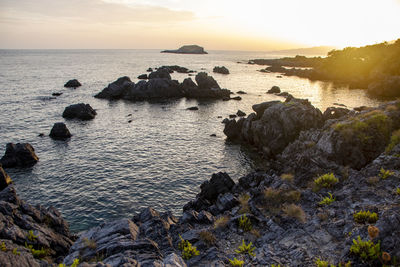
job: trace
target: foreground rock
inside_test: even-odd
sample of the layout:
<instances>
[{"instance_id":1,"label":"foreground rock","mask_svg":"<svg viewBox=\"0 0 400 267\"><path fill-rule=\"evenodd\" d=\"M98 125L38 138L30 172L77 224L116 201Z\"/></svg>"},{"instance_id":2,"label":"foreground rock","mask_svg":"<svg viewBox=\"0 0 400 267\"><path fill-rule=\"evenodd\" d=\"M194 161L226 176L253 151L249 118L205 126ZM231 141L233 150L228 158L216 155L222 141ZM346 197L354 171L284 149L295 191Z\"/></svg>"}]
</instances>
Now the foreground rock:
<instances>
[{"instance_id":1,"label":"foreground rock","mask_svg":"<svg viewBox=\"0 0 400 267\"><path fill-rule=\"evenodd\" d=\"M81 86L81 83L76 79L72 79L74 80L69 80L64 86L64 87L69 88L76 88Z\"/></svg>"},{"instance_id":2,"label":"foreground rock","mask_svg":"<svg viewBox=\"0 0 400 267\"><path fill-rule=\"evenodd\" d=\"M269 90L266 92L269 94L277 94L281 93L280 87L276 86L274 86Z\"/></svg>"},{"instance_id":3,"label":"foreground rock","mask_svg":"<svg viewBox=\"0 0 400 267\"><path fill-rule=\"evenodd\" d=\"M21 200L17 195L14 187L9 186L0 192L0 245L2 245L0 252L0 266L49 266L54 263L58 264L66 254L73 242L69 230L67 222L62 218L60 213L55 208L45 208L39 205L34 207ZM33 249L36 251L31 250L29 246Z\"/></svg>"},{"instance_id":4,"label":"foreground rock","mask_svg":"<svg viewBox=\"0 0 400 267\"><path fill-rule=\"evenodd\" d=\"M12 183L12 181L10 177L4 170L2 167L1 163L0 165L0 191L6 188L8 185Z\"/></svg>"},{"instance_id":5,"label":"foreground rock","mask_svg":"<svg viewBox=\"0 0 400 267\"><path fill-rule=\"evenodd\" d=\"M88 104L81 103L77 104L74 104L67 107L65 109L62 115L64 118L71 119L89 120L94 119L97 114L96 111Z\"/></svg>"},{"instance_id":6,"label":"foreground rock","mask_svg":"<svg viewBox=\"0 0 400 267\"><path fill-rule=\"evenodd\" d=\"M70 132L64 123L60 122L54 124L49 136L54 139L59 140L65 140L71 137L72 136Z\"/></svg>"},{"instance_id":7,"label":"foreground rock","mask_svg":"<svg viewBox=\"0 0 400 267\"><path fill-rule=\"evenodd\" d=\"M160 68L149 74L149 81L140 81L136 84L129 79L129 77L122 77L110 84L101 92L94 96L97 98L114 99L124 99L134 101L157 99L179 98L183 97L201 99L201 98L218 99L229 97L231 92L226 89L221 89L220 87L213 77L204 72L198 73L195 77L197 84L190 78L186 78L181 84L177 80L172 80L168 68Z\"/></svg>"},{"instance_id":8,"label":"foreground rock","mask_svg":"<svg viewBox=\"0 0 400 267\"><path fill-rule=\"evenodd\" d=\"M203 47L196 45L185 45L176 50L164 50L160 52L163 53L169 53L186 54L208 54L204 49Z\"/></svg>"},{"instance_id":9,"label":"foreground rock","mask_svg":"<svg viewBox=\"0 0 400 267\"><path fill-rule=\"evenodd\" d=\"M35 153L33 147L28 143L19 143L15 144L11 143L6 144L6 150L4 156L0 159L0 163L4 168L23 167L29 167L35 164L39 159Z\"/></svg>"},{"instance_id":10,"label":"foreground rock","mask_svg":"<svg viewBox=\"0 0 400 267\"><path fill-rule=\"evenodd\" d=\"M228 69L224 66L221 67L217 66L213 68L213 72L216 73L225 74L225 75L230 73Z\"/></svg>"}]
</instances>

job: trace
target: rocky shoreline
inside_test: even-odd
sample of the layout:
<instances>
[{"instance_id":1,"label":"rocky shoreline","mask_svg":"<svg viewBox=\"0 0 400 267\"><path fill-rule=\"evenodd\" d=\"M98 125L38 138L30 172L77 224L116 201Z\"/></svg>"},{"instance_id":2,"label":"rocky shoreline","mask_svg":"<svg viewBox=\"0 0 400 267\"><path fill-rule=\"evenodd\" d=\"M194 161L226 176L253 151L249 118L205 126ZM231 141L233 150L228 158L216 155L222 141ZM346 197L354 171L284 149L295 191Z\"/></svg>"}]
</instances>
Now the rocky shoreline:
<instances>
[{"instance_id":1,"label":"rocky shoreline","mask_svg":"<svg viewBox=\"0 0 400 267\"><path fill-rule=\"evenodd\" d=\"M288 95L285 102L274 101L257 104L252 107L255 112L239 119L226 121L224 132L231 141L254 147L264 157L269 158L269 171L257 171L242 177L235 183L227 173L216 173L200 186L200 191L196 198L184 206L182 216L177 218L169 212L161 214L151 208L142 209L136 216L104 223L85 232L76 237L70 234L68 224L54 208L33 207L19 199L12 185L6 186L0 193L0 264L6 266L53 266L60 263L71 266L79 260L79 266L299 266L361 266L398 266L400 259L400 132L400 102L395 101L373 108L350 110L343 108L329 108L323 113L308 102ZM125 83L115 83L119 86Z\"/></svg>"}]
</instances>

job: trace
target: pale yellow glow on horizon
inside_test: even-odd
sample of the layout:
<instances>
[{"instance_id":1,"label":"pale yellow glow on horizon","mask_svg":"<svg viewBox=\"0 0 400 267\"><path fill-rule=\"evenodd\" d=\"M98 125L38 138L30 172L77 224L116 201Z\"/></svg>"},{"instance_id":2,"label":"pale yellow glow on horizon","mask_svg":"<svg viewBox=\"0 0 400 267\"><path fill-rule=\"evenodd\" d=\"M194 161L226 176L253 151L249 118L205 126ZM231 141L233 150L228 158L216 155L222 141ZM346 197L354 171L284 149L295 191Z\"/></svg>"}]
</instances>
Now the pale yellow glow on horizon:
<instances>
[{"instance_id":1,"label":"pale yellow glow on horizon","mask_svg":"<svg viewBox=\"0 0 400 267\"><path fill-rule=\"evenodd\" d=\"M252 50L263 51L327 45L340 47L351 46L361 46L400 38L400 0L324 0L282 0L278 1L262 0L235 1L229 0L108 0L38 0L0 0L0 35L3 36L0 48L147 48L164 49L175 48L184 44L199 44L210 50Z\"/></svg>"}]
</instances>

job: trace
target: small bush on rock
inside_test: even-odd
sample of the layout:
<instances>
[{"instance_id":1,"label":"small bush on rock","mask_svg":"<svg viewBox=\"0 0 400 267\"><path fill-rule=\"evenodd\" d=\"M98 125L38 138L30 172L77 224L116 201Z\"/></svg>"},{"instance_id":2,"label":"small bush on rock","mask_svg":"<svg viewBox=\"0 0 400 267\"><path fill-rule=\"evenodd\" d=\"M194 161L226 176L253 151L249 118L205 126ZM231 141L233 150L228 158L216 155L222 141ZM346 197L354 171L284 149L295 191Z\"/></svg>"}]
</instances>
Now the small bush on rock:
<instances>
[{"instance_id":1,"label":"small bush on rock","mask_svg":"<svg viewBox=\"0 0 400 267\"><path fill-rule=\"evenodd\" d=\"M79 263L79 259L74 259L73 263L69 267L78 267ZM67 266L64 264L59 264L58 267L67 267L69 266Z\"/></svg>"},{"instance_id":2,"label":"small bush on rock","mask_svg":"<svg viewBox=\"0 0 400 267\"><path fill-rule=\"evenodd\" d=\"M354 214L353 213L354 220L358 223L366 223L366 222L370 223L374 223L378 220L378 216L377 213L368 211L360 211Z\"/></svg>"},{"instance_id":3,"label":"small bush on rock","mask_svg":"<svg viewBox=\"0 0 400 267\"><path fill-rule=\"evenodd\" d=\"M37 237L37 236L33 234L33 230L29 230L27 236L28 240L32 242L36 241Z\"/></svg>"},{"instance_id":4,"label":"small bush on rock","mask_svg":"<svg viewBox=\"0 0 400 267\"><path fill-rule=\"evenodd\" d=\"M18 248L14 248L12 251L13 254L16 255L20 255L21 253L16 249Z\"/></svg>"},{"instance_id":5,"label":"small bush on rock","mask_svg":"<svg viewBox=\"0 0 400 267\"><path fill-rule=\"evenodd\" d=\"M251 230L252 230L252 225L250 220L245 214L240 217L238 223L239 221L239 226L243 231L247 232Z\"/></svg>"},{"instance_id":6,"label":"small bush on rock","mask_svg":"<svg viewBox=\"0 0 400 267\"><path fill-rule=\"evenodd\" d=\"M396 190L396 194L399 195L400 195L400 188L399 186Z\"/></svg>"},{"instance_id":7,"label":"small bush on rock","mask_svg":"<svg viewBox=\"0 0 400 267\"><path fill-rule=\"evenodd\" d=\"M392 134L390 142L386 148L385 151L387 154L391 152L396 145L400 143L400 129L395 131Z\"/></svg>"},{"instance_id":8,"label":"small bush on rock","mask_svg":"<svg viewBox=\"0 0 400 267\"><path fill-rule=\"evenodd\" d=\"M379 176L383 179L385 179L389 177L390 176L394 175L394 172L389 170L384 170L386 169L382 168L381 167Z\"/></svg>"},{"instance_id":9,"label":"small bush on rock","mask_svg":"<svg viewBox=\"0 0 400 267\"><path fill-rule=\"evenodd\" d=\"M230 265L234 267L242 267L244 265L244 261L240 260L238 260L235 256L233 260L229 259Z\"/></svg>"},{"instance_id":10,"label":"small bush on rock","mask_svg":"<svg viewBox=\"0 0 400 267\"><path fill-rule=\"evenodd\" d=\"M295 218L299 221L303 223L307 222L306 221L306 215L302 208L300 206L293 204L289 204L291 205L286 205L283 209L284 213L289 217Z\"/></svg>"},{"instance_id":11,"label":"small bush on rock","mask_svg":"<svg viewBox=\"0 0 400 267\"><path fill-rule=\"evenodd\" d=\"M188 260L195 256L201 255L200 254L196 247L191 244L188 240L184 240L179 234L179 236L181 240L178 245L179 251L180 249L182 253L182 257L184 260Z\"/></svg>"},{"instance_id":12,"label":"small bush on rock","mask_svg":"<svg viewBox=\"0 0 400 267\"><path fill-rule=\"evenodd\" d=\"M294 175L290 173L287 173L283 174L280 176L282 180L287 181L285 182L293 183L294 179Z\"/></svg>"},{"instance_id":13,"label":"small bush on rock","mask_svg":"<svg viewBox=\"0 0 400 267\"><path fill-rule=\"evenodd\" d=\"M335 199L331 193L328 193L329 196L326 197L321 200L318 204L321 205L329 205L335 201Z\"/></svg>"},{"instance_id":14,"label":"small bush on rock","mask_svg":"<svg viewBox=\"0 0 400 267\"><path fill-rule=\"evenodd\" d=\"M33 248L33 245L28 245L25 241L25 247L29 249L34 257L34 258L41 259L47 256L48 254L48 250L42 247L41 249L37 249Z\"/></svg>"},{"instance_id":15,"label":"small bush on rock","mask_svg":"<svg viewBox=\"0 0 400 267\"><path fill-rule=\"evenodd\" d=\"M322 188L330 188L332 187L340 181L335 177L333 173L328 173L318 177L318 178L314 180L314 184L316 188L317 192L318 191Z\"/></svg>"},{"instance_id":16,"label":"small bush on rock","mask_svg":"<svg viewBox=\"0 0 400 267\"><path fill-rule=\"evenodd\" d=\"M0 245L0 250L4 252L8 251L7 250L6 246L4 242L3 241Z\"/></svg>"},{"instance_id":17,"label":"small bush on rock","mask_svg":"<svg viewBox=\"0 0 400 267\"><path fill-rule=\"evenodd\" d=\"M86 246L87 247L93 250L95 250L97 247L96 241L92 239L84 238L82 240Z\"/></svg>"},{"instance_id":18,"label":"small bush on rock","mask_svg":"<svg viewBox=\"0 0 400 267\"><path fill-rule=\"evenodd\" d=\"M226 215L222 216L216 219L214 223L214 229L225 228L227 225L230 219L229 216L224 216Z\"/></svg>"},{"instance_id":19,"label":"small bush on rock","mask_svg":"<svg viewBox=\"0 0 400 267\"><path fill-rule=\"evenodd\" d=\"M358 236L357 240L353 238L353 243L350 249L350 253L351 253L359 257L364 261L373 261L379 258L381 253L380 245L380 241L376 244L374 244L371 240L365 241L362 240L360 236Z\"/></svg>"},{"instance_id":20,"label":"small bush on rock","mask_svg":"<svg viewBox=\"0 0 400 267\"><path fill-rule=\"evenodd\" d=\"M251 256L255 257L255 253L254 252L255 248L251 241L247 246L244 240L242 240L242 245L239 246L237 250L235 250L236 253L243 254L247 254Z\"/></svg>"},{"instance_id":21,"label":"small bush on rock","mask_svg":"<svg viewBox=\"0 0 400 267\"><path fill-rule=\"evenodd\" d=\"M379 233L379 229L375 226L369 225L368 228L368 233L371 240L376 239L374 238L378 237Z\"/></svg>"},{"instance_id":22,"label":"small bush on rock","mask_svg":"<svg viewBox=\"0 0 400 267\"><path fill-rule=\"evenodd\" d=\"M216 239L215 235L211 232L206 230L202 230L199 234L200 239L209 246L211 246L215 244L216 243Z\"/></svg>"},{"instance_id":23,"label":"small bush on rock","mask_svg":"<svg viewBox=\"0 0 400 267\"><path fill-rule=\"evenodd\" d=\"M251 212L250 211L249 205L248 202L250 198L251 197L247 194L241 194L239 197L239 202L241 207L239 211L240 214L247 213Z\"/></svg>"}]
</instances>

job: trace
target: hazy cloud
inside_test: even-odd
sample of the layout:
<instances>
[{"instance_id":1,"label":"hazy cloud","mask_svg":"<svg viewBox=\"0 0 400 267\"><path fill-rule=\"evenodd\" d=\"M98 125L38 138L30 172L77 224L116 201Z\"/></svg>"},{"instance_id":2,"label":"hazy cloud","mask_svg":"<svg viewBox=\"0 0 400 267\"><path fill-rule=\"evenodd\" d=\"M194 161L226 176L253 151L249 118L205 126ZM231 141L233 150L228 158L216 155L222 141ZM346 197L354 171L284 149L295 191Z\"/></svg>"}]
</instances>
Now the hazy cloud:
<instances>
[{"instance_id":1,"label":"hazy cloud","mask_svg":"<svg viewBox=\"0 0 400 267\"><path fill-rule=\"evenodd\" d=\"M28 14L32 14L54 18L65 18L88 21L96 23L106 23L143 22L157 23L168 22L190 21L195 18L194 14L189 11L178 11L158 6L139 4L134 4L126 5L121 2L108 2L100 0L17 0L1 0L0 5L0 17L3 22L9 20L15 19L16 16L29 19Z\"/></svg>"}]
</instances>

